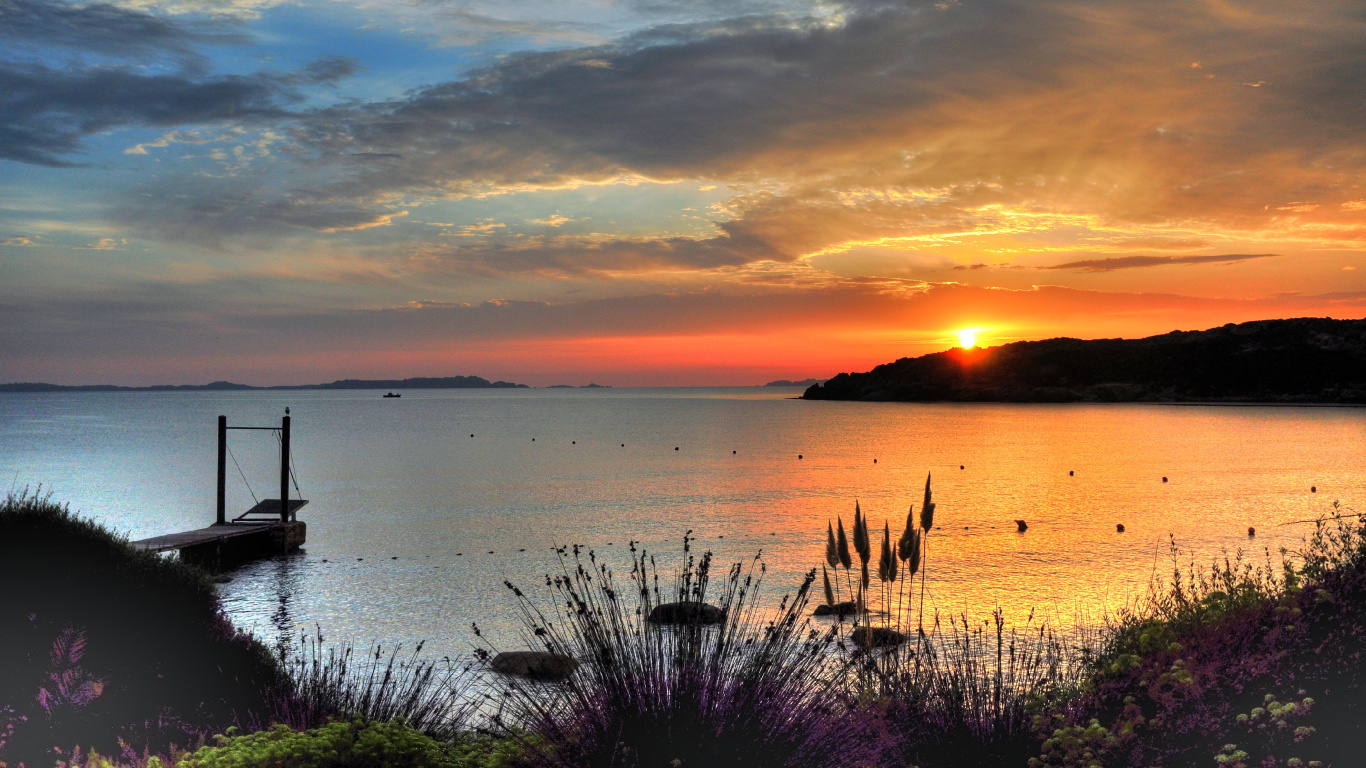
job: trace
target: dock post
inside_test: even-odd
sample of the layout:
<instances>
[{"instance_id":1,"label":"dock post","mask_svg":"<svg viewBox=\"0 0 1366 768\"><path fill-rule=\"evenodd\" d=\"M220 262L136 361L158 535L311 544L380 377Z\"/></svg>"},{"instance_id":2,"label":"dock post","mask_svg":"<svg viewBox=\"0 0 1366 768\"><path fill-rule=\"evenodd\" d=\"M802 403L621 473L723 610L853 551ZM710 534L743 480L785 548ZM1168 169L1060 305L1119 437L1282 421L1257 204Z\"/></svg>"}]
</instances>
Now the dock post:
<instances>
[{"instance_id":1,"label":"dock post","mask_svg":"<svg viewBox=\"0 0 1366 768\"><path fill-rule=\"evenodd\" d=\"M218 420L218 461L216 519L216 525L226 525L226 460L227 438L227 421L225 415L219 415Z\"/></svg>"},{"instance_id":2,"label":"dock post","mask_svg":"<svg viewBox=\"0 0 1366 768\"><path fill-rule=\"evenodd\" d=\"M280 517L282 523L289 523L289 485L290 463L290 418L287 414L282 420L281 437L281 462L280 495L281 502Z\"/></svg>"}]
</instances>

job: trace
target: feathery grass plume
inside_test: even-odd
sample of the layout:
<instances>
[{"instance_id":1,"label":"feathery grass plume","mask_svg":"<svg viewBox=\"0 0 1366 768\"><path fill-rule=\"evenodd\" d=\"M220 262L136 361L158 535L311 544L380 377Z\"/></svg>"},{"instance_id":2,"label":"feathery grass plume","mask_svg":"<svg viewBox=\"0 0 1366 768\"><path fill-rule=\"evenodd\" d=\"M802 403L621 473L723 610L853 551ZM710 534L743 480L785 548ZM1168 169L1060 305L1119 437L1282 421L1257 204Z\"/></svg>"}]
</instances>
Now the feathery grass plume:
<instances>
[{"instance_id":1,"label":"feathery grass plume","mask_svg":"<svg viewBox=\"0 0 1366 768\"><path fill-rule=\"evenodd\" d=\"M827 522L826 562L830 568L837 568L840 562L837 545L832 524Z\"/></svg>"},{"instance_id":2,"label":"feathery grass plume","mask_svg":"<svg viewBox=\"0 0 1366 768\"><path fill-rule=\"evenodd\" d=\"M527 762L535 768L652 768L656 766L760 766L764 768L828 768L832 754L841 754L852 765L870 764L879 746L868 727L847 715L855 704L845 685L847 665L835 648L836 627L816 632L804 614L817 573L812 569L794 595L786 596L773 610L761 610L757 601L765 567L757 556L747 564L737 563L708 590L709 552L686 567L695 573L688 583L702 586L689 598L714 604L725 612L721 624L662 625L648 620L653 608L672 596L660 589L655 559L633 549L630 574L622 580L605 564L561 557L559 574L547 577L556 606L548 616L528 597L514 591L531 646L577 658L583 664L575 674L555 687L514 679L505 680L496 725L536 741Z\"/></svg>"},{"instance_id":3,"label":"feathery grass plume","mask_svg":"<svg viewBox=\"0 0 1366 768\"><path fill-rule=\"evenodd\" d=\"M836 602L827 570L824 564L822 567L824 594L827 605L833 607Z\"/></svg>"},{"instance_id":4,"label":"feathery grass plume","mask_svg":"<svg viewBox=\"0 0 1366 768\"><path fill-rule=\"evenodd\" d=\"M885 582L895 582L899 565L893 555L890 540L890 533L888 524L884 521L884 536L881 547L879 562L879 579Z\"/></svg>"},{"instance_id":5,"label":"feathery grass plume","mask_svg":"<svg viewBox=\"0 0 1366 768\"><path fill-rule=\"evenodd\" d=\"M837 553L840 564L847 570L851 568L852 560L848 541L842 521L842 517L838 518L837 539Z\"/></svg>"},{"instance_id":6,"label":"feathery grass plume","mask_svg":"<svg viewBox=\"0 0 1366 768\"><path fill-rule=\"evenodd\" d=\"M865 567L871 556L871 548L866 518L862 516L858 501L856 501L856 508L854 528L854 547Z\"/></svg>"},{"instance_id":7,"label":"feathery grass plume","mask_svg":"<svg viewBox=\"0 0 1366 768\"><path fill-rule=\"evenodd\" d=\"M864 560L861 565L861 582L862 588L866 590L869 586L870 582L870 572L868 566L867 560Z\"/></svg>"},{"instance_id":8,"label":"feathery grass plume","mask_svg":"<svg viewBox=\"0 0 1366 768\"><path fill-rule=\"evenodd\" d=\"M927 564L928 534L933 527L933 515L935 508L931 492L931 473L927 473L927 478L924 498L920 517L921 527L923 534L920 548ZM923 642L924 636L923 619L924 613L925 587L928 569L927 565L921 572L922 581L921 588L921 597L918 615L918 638L917 642L918 648Z\"/></svg>"},{"instance_id":9,"label":"feathery grass plume","mask_svg":"<svg viewBox=\"0 0 1366 768\"><path fill-rule=\"evenodd\" d=\"M912 532L916 530L916 524L914 518L914 508L912 504L908 509L905 526L897 545L898 558L903 561L909 559L903 552L906 552Z\"/></svg>"},{"instance_id":10,"label":"feathery grass plume","mask_svg":"<svg viewBox=\"0 0 1366 768\"><path fill-rule=\"evenodd\" d=\"M920 522L922 530L927 531L931 530L933 526L933 517L935 506L932 500L931 487L931 478L928 472L923 503L920 518Z\"/></svg>"},{"instance_id":11,"label":"feathery grass plume","mask_svg":"<svg viewBox=\"0 0 1366 768\"><path fill-rule=\"evenodd\" d=\"M897 599L897 627L900 631L903 618L903 606L907 589L911 588L913 597L913 578L919 566L920 555L919 550L920 542L919 533L915 526L914 507L909 505L904 530L895 547L895 554L898 561L896 568L914 557L914 567L908 569L906 576L901 579L901 585Z\"/></svg>"},{"instance_id":12,"label":"feathery grass plume","mask_svg":"<svg viewBox=\"0 0 1366 768\"><path fill-rule=\"evenodd\" d=\"M919 571L921 559L921 531L911 527L898 543L898 558L906 564L907 575L911 576Z\"/></svg>"}]
</instances>

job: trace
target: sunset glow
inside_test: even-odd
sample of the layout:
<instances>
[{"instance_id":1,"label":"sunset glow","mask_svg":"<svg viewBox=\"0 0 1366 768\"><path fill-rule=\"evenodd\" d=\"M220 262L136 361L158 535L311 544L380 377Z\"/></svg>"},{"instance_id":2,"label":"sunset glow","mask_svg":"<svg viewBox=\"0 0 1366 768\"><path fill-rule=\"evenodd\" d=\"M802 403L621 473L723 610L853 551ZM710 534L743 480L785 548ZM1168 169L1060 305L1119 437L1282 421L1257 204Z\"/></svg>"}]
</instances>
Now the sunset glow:
<instances>
[{"instance_id":1,"label":"sunset glow","mask_svg":"<svg viewBox=\"0 0 1366 768\"><path fill-rule=\"evenodd\" d=\"M823 377L952 346L943 329L989 322L1015 339L1133 337L1266 317L1366 317L1366 158L1360 151L1359 15L1350 3L1301 8L1240 1L1131 4L981 2L868 4L803 0L727 3L546 2L378 5L348 0L141 0L96 6L57 0L14 0L21 23L0 25L0 173L0 381L301 383L333 377L473 374L532 383L753 384L776 378ZM139 94L111 108L105 93Z\"/></svg>"}]
</instances>

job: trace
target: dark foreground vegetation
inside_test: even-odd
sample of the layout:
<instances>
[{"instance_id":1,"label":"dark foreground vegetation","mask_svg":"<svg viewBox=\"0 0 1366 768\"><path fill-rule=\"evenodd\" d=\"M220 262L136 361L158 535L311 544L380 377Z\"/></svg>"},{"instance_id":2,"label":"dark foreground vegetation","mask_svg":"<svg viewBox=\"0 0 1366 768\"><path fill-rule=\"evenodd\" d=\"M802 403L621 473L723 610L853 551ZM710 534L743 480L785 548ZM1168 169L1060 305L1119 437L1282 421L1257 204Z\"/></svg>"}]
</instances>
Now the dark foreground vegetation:
<instances>
[{"instance_id":1,"label":"dark foreground vegetation","mask_svg":"<svg viewBox=\"0 0 1366 768\"><path fill-rule=\"evenodd\" d=\"M851 537L832 525L824 565L780 601L759 602L765 567L760 559L719 569L686 539L682 564L669 567L633 545L630 571L615 572L588 550L561 550L558 569L535 584L507 584L531 650L578 660L578 670L555 682L492 675L484 650L468 666L423 660L421 649L357 654L307 636L294 648L271 651L223 620L210 580L173 561L132 551L119 538L39 497L12 497L0 506L0 568L7 586L0 598L0 765L185 768L518 768L658 768L746 766L793 768L984 766L1011 768L1261 767L1359 766L1364 745L1362 651L1366 644L1366 531L1359 518L1333 507L1298 552L1249 560L1235 554L1203 569L1184 563L1173 546L1170 576L1092 635L1029 622L1012 628L999 612L984 621L922 612L916 603L932 560L933 503L927 502L896 531L857 516ZM823 620L810 618L812 603L850 605ZM721 613L665 611L679 602L713 604ZM697 616L671 625L650 618Z\"/></svg>"},{"instance_id":2,"label":"dark foreground vegetation","mask_svg":"<svg viewBox=\"0 0 1366 768\"><path fill-rule=\"evenodd\" d=\"M958 349L894 361L864 373L844 373L807 389L803 397L809 400L1032 402L1189 402L1366 403L1366 321L1301 318L1231 324L1203 331L1175 332L1147 338L1086 340L1066 338L1014 343L983 349Z\"/></svg>"}]
</instances>

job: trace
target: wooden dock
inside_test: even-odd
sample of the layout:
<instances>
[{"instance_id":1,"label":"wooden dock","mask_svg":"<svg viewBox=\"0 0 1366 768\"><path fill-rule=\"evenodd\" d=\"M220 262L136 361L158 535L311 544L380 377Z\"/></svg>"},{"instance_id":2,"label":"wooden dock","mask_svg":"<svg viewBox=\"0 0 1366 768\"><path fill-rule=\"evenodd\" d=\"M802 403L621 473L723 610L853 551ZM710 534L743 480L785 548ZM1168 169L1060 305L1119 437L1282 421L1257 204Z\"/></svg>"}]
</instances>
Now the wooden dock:
<instances>
[{"instance_id":1,"label":"wooden dock","mask_svg":"<svg viewBox=\"0 0 1366 768\"><path fill-rule=\"evenodd\" d=\"M260 535L264 529L280 525L279 523L254 523L250 524L232 524L220 526L216 524L202 529L164 535L131 542L136 549L157 552L165 552L199 546L212 543L217 544L227 539L247 535Z\"/></svg>"},{"instance_id":2,"label":"wooden dock","mask_svg":"<svg viewBox=\"0 0 1366 768\"><path fill-rule=\"evenodd\" d=\"M227 569L251 560L283 553L299 548L306 541L306 523L297 519L297 511L309 502L289 496L290 462L290 417L286 414L280 427L232 427L241 430L268 430L278 432L281 446L280 498L262 500L246 512L231 520L226 518L226 461L228 428L225 416L220 416L218 424L218 470L216 523L205 528L168 534L131 542L136 549L155 552L177 551L181 560L215 571Z\"/></svg>"}]
</instances>

